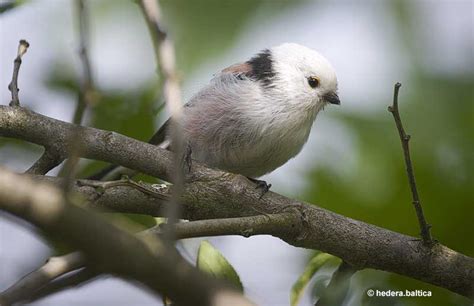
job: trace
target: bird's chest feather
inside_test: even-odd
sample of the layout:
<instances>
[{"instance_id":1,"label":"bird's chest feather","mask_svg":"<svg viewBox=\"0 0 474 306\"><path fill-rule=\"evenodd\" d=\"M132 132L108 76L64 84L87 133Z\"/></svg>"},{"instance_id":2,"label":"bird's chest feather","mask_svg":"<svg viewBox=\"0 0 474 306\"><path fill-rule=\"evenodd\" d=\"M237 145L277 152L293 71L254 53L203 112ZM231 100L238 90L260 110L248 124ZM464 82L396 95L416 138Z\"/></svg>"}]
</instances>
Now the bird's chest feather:
<instances>
[{"instance_id":1,"label":"bird's chest feather","mask_svg":"<svg viewBox=\"0 0 474 306\"><path fill-rule=\"evenodd\" d=\"M309 135L312 124L312 120L291 114L279 114L279 117L275 118L273 121L266 124L261 133L259 139L262 150L262 158L271 159L278 163L283 163L297 154L301 149L307 140Z\"/></svg>"},{"instance_id":2,"label":"bird's chest feather","mask_svg":"<svg viewBox=\"0 0 474 306\"><path fill-rule=\"evenodd\" d=\"M279 113L266 121L262 119L251 122L247 122L246 127L243 131L237 131L234 139L237 139L233 146L229 146L223 147L221 152L227 152L221 156L220 167L228 170L232 172L240 173L248 176L257 177L272 171L285 163L299 152L308 138L312 123L312 119L285 113Z\"/></svg>"},{"instance_id":3,"label":"bird's chest feather","mask_svg":"<svg viewBox=\"0 0 474 306\"><path fill-rule=\"evenodd\" d=\"M301 116L301 111L290 112L286 110L270 110L266 107L260 107L252 105L247 108L230 108L218 107L208 108L206 112L188 112L186 120L186 128L188 139L192 146L193 158L205 163L210 166L252 177L257 177L272 171L282 165L300 151L308 137L314 117L311 113ZM202 122L208 122L204 126ZM204 116L208 120L203 120Z\"/></svg>"}]
</instances>

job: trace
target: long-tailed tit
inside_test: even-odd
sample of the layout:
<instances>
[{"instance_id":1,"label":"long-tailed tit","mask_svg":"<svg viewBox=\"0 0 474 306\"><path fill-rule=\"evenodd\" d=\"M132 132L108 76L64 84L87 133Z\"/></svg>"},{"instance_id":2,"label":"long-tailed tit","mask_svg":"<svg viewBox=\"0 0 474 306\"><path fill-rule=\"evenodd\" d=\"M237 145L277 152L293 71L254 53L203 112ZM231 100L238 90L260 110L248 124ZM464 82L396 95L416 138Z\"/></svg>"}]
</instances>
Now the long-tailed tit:
<instances>
[{"instance_id":1,"label":"long-tailed tit","mask_svg":"<svg viewBox=\"0 0 474 306\"><path fill-rule=\"evenodd\" d=\"M286 43L263 51L246 62L233 65L223 70L215 76L209 84L201 90L184 106L182 120L184 139L191 149L192 158L212 167L253 178L257 178L278 168L299 153L308 138L313 123L319 111L329 104L340 104L337 92L337 80L335 72L328 60L314 50L294 43ZM165 124L156 135L157 139L164 140L168 124Z\"/></svg>"},{"instance_id":2,"label":"long-tailed tit","mask_svg":"<svg viewBox=\"0 0 474 306\"><path fill-rule=\"evenodd\" d=\"M319 111L329 104L340 104L337 92L337 80L335 72L328 60L318 53L306 47L293 43L286 43L260 52L246 62L233 65L223 70L215 76L209 84L201 90L184 106L181 121L184 140L190 146L192 158L209 166L247 176L266 190L270 187L266 183L255 179L278 168L299 153L308 138L313 123ZM153 137L150 142L168 148L170 143L168 135L169 119Z\"/></svg>"}]
</instances>

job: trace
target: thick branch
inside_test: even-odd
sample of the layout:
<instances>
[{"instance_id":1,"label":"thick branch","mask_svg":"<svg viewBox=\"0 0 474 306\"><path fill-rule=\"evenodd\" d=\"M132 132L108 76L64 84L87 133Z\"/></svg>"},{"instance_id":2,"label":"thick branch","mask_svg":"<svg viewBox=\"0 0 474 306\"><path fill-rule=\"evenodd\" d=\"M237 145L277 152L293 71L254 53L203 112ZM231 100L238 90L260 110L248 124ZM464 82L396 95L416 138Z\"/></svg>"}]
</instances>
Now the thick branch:
<instances>
[{"instance_id":1,"label":"thick branch","mask_svg":"<svg viewBox=\"0 0 474 306\"><path fill-rule=\"evenodd\" d=\"M309 204L290 199L269 191L261 200L259 191L244 177L204 167L197 162L193 162L192 172L182 197L185 218L194 219L208 219L241 217L255 215L261 211L268 214L281 212L285 209L293 208L295 212L302 217L302 230L298 235L281 233L277 236L293 245L320 250L337 256L357 268L373 268L397 273L446 288L465 296L474 296L474 259L454 251L440 244L436 244L433 248L426 247L414 238L345 217ZM80 136L84 144L82 157L101 160L131 168L150 175L167 179L171 177L171 153L158 147L129 138L116 133L81 127ZM73 125L46 117L24 109L0 106L0 136L12 137L29 141L41 145L47 145L53 142L64 144L73 130ZM148 195L139 195L137 191L132 195L141 199L150 208L157 205L155 197ZM169 195L169 188L164 188L160 191L164 197ZM126 203L127 196L124 192L125 198L120 201Z\"/></svg>"},{"instance_id":2,"label":"thick branch","mask_svg":"<svg viewBox=\"0 0 474 306\"><path fill-rule=\"evenodd\" d=\"M28 48L29 48L29 43L25 40L21 40L20 39L18 48L17 55L14 61L14 67L13 72L12 79L9 85L8 84L8 88L11 92L11 93L12 98L9 104L11 106L20 106L19 95L18 80L18 76L20 68L22 61L22 56L26 53Z\"/></svg>"},{"instance_id":3,"label":"thick branch","mask_svg":"<svg viewBox=\"0 0 474 306\"><path fill-rule=\"evenodd\" d=\"M406 167L406 170L413 199L412 203L415 209L419 224L423 241L425 245L429 246L433 244L433 240L431 236L430 229L431 226L426 222L421 204L418 193L416 185L415 177L410 155L409 146L410 135L406 134L402 124L398 106L398 93L402 83L396 83L394 89L394 93L393 102L392 106L388 106L388 110L393 115L400 138L403 150Z\"/></svg>"},{"instance_id":4,"label":"thick branch","mask_svg":"<svg viewBox=\"0 0 474 306\"><path fill-rule=\"evenodd\" d=\"M73 205L65 204L62 191L47 184L35 182L27 178L0 169L0 209L7 211L34 224L50 235L60 237L82 251L90 264L99 271L115 274L125 278L135 279L148 287L156 293L164 293L179 305L216 305L217 301L221 301L222 295L235 297L231 290L224 287L214 279L200 272L183 260L175 250L164 246L160 239L151 239L139 240L134 235L104 221L98 216ZM241 297L242 305L252 305Z\"/></svg>"},{"instance_id":5,"label":"thick branch","mask_svg":"<svg viewBox=\"0 0 474 306\"><path fill-rule=\"evenodd\" d=\"M283 214L253 216L241 218L233 218L184 222L177 223L174 230L177 239L182 239L198 237L226 235L240 235L246 237L265 234L274 235L288 231L299 232L298 224L300 224L299 217L295 214ZM77 262L72 255L78 252L57 258L67 264L63 264L56 273L43 276L42 271L46 269L50 262L39 269L27 275L20 281L1 294L1 298L11 304L18 301L35 300L58 291L66 289L72 285L76 285L90 280L97 276L96 272L92 271L87 267L70 276L53 281L56 277L83 267L85 264L84 260ZM163 237L163 226L158 226L141 232L140 235L150 235L159 237ZM31 285L26 289L23 284L26 280ZM70 265L70 258L75 260L76 265ZM40 278L35 276L40 273ZM292 226L288 226L291 222Z\"/></svg>"}]
</instances>

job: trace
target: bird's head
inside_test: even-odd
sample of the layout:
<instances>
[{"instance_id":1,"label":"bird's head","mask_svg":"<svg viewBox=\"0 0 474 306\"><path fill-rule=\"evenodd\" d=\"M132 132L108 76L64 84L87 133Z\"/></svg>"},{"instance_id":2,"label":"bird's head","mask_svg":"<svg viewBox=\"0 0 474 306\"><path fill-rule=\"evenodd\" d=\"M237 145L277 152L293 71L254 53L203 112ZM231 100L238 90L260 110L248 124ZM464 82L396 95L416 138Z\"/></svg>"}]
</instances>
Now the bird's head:
<instances>
[{"instance_id":1,"label":"bird's head","mask_svg":"<svg viewBox=\"0 0 474 306\"><path fill-rule=\"evenodd\" d=\"M274 95L280 99L292 105L319 110L328 104L341 104L337 92L337 79L334 69L326 58L317 52L304 46L293 43L286 43L281 45L265 50L246 62L252 66L252 73L270 95Z\"/></svg>"}]
</instances>

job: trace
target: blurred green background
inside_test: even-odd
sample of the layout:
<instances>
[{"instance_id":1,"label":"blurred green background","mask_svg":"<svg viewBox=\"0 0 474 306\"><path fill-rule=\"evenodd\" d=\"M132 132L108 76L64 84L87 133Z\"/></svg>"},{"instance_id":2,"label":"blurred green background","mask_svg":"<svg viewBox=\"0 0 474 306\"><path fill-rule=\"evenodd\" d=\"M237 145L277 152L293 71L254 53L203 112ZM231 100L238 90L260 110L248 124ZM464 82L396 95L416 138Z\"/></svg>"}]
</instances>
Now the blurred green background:
<instances>
[{"instance_id":1,"label":"blurred green background","mask_svg":"<svg viewBox=\"0 0 474 306\"><path fill-rule=\"evenodd\" d=\"M296 41L322 51L338 70L342 107L328 110L319 116L310 141L300 156L266 179L276 182L274 190L318 205L349 217L416 237L419 231L411 201L400 142L391 114L386 111L392 99L393 85L397 80L403 83L399 100L402 119L407 133L412 134L411 153L422 204L434 237L448 247L474 257L474 175L474 112L473 1L373 1L185 0L162 0L164 20L176 44L178 65L184 85L184 95L187 99L212 77L212 73L267 47L286 41ZM85 125L112 130L143 140L149 137L167 115L158 116L162 104L155 77L151 43L137 5L131 1L90 1L92 38L90 50L100 98L95 106L87 112ZM5 89L10 77L11 62L19 38L26 38L33 44L24 61L20 77L21 99L26 106L54 117L70 121L78 86L77 32L72 5L66 1L29 1L0 15L1 45L1 88ZM361 271L354 279L346 305L471 305L469 301L446 290L394 274L377 271ZM17 170L26 169L39 154L40 148L7 139L0 139L0 163ZM368 299L364 293L369 288L400 290L432 290L433 298ZM84 175L101 166L98 162L82 161ZM304 269L304 259L292 273L294 281ZM279 277L277 270L273 275L257 275L259 281ZM260 289L244 281L254 296ZM1 95L4 104L9 100L6 89ZM276 266L283 264L275 258L267 257ZM311 294L319 295L317 281L314 288ZM2 287L12 280L2 279ZM53 20L43 20L52 13ZM6 247L9 238L2 237ZM271 296L271 287L264 293ZM310 303L308 297L300 304ZM287 305L287 299L277 305Z\"/></svg>"}]
</instances>

